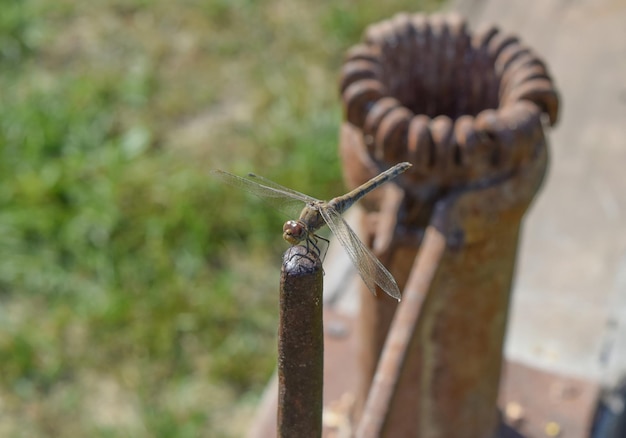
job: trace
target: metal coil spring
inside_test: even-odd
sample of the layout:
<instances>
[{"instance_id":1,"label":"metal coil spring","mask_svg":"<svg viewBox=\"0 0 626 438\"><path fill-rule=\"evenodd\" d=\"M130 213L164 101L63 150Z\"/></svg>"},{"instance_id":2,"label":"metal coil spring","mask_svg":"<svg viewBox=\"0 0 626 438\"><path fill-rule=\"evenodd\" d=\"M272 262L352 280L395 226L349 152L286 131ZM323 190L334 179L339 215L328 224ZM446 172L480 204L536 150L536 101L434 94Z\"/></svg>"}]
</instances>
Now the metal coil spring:
<instances>
[{"instance_id":1,"label":"metal coil spring","mask_svg":"<svg viewBox=\"0 0 626 438\"><path fill-rule=\"evenodd\" d=\"M350 49L341 72L340 88L346 120L362 133L364 144L375 161L391 164L408 160L414 165L408 177L414 184L427 182L444 188L464 184L512 169L533 158L543 141L542 114L546 115L550 125L557 123L559 97L544 62L514 36L501 33L495 26L471 35L465 21L457 16L399 14L391 19L371 25L364 33L364 42Z\"/></svg>"}]
</instances>

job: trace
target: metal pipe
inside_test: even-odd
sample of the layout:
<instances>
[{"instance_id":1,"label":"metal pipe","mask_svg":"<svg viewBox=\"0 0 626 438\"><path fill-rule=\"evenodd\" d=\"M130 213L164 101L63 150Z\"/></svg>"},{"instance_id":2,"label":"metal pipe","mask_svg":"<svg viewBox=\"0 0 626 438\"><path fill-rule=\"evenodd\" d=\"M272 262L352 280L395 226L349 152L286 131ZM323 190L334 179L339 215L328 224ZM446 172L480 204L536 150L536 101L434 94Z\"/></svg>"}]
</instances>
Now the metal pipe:
<instances>
[{"instance_id":1,"label":"metal pipe","mask_svg":"<svg viewBox=\"0 0 626 438\"><path fill-rule=\"evenodd\" d=\"M280 295L280 315L278 339L278 403L277 422L278 438L302 437L322 437L323 383L323 321L322 317L323 269L318 254L302 246L293 246L284 253L281 272Z\"/></svg>"},{"instance_id":2,"label":"metal pipe","mask_svg":"<svg viewBox=\"0 0 626 438\"><path fill-rule=\"evenodd\" d=\"M375 438L380 436L386 419L388 415L388 410L399 380L412 336L416 329L422 303L429 289L446 246L444 237L435 227L428 227L426 231L422 246L415 259L411 274L404 289L403 298L394 317L368 396L362 416L358 426L356 436L360 438Z\"/></svg>"}]
</instances>

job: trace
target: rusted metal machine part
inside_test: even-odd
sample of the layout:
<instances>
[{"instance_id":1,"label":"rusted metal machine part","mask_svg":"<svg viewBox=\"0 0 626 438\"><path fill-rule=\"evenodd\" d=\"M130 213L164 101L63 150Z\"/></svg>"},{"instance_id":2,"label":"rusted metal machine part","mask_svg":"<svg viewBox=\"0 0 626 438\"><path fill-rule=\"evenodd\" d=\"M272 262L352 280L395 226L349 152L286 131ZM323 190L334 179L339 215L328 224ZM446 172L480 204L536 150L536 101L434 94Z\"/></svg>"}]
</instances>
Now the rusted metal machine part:
<instances>
[{"instance_id":1,"label":"rusted metal machine part","mask_svg":"<svg viewBox=\"0 0 626 438\"><path fill-rule=\"evenodd\" d=\"M365 34L365 42L349 50L342 72L340 86L346 121L360 131L368 154L377 161L391 163L410 161L415 165L407 175L412 185L405 187L415 198L424 199L429 189L437 193L456 186L461 186L512 170L531 159L533 151L523 147L525 135L532 131L539 115L546 114L550 124L556 123L558 112L558 96L544 63L515 37L504 34L492 27L473 35L469 34L464 21L454 15L449 17L400 14L392 19L370 26ZM366 177L347 165L348 180Z\"/></svg>"},{"instance_id":2,"label":"rusted metal machine part","mask_svg":"<svg viewBox=\"0 0 626 438\"><path fill-rule=\"evenodd\" d=\"M428 296L420 311L418 328L411 341L390 407L390 416L384 420L383 436L412 436L409 431L422 437L486 436L493 432L497 420L495 405L502 354L502 348L520 221L544 176L547 154L543 132L544 122L555 124L558 114L558 96L544 63L516 38L491 27L472 36L461 18L402 14L367 28L363 43L350 50L342 71L340 86L346 119L341 130L341 151L347 183L354 188L385 167L406 159L415 166L399 181L405 193L398 195L388 190L365 199L371 245L402 287L406 284L421 237L430 222L445 236L448 246ZM396 306L390 301L363 295L360 334L364 342L360 356L364 378L357 399L357 413L362 408Z\"/></svg>"},{"instance_id":3,"label":"rusted metal machine part","mask_svg":"<svg viewBox=\"0 0 626 438\"><path fill-rule=\"evenodd\" d=\"M416 436L429 438L492 437L498 424L496 405L502 356L502 349L520 220L542 180L546 164L545 145L541 136L536 139L536 160L502 181L497 180L485 186L454 192L436 203L431 223L404 291L404 299L396 313L368 397L357 436L362 437L395 436Z\"/></svg>"},{"instance_id":4,"label":"rusted metal machine part","mask_svg":"<svg viewBox=\"0 0 626 438\"><path fill-rule=\"evenodd\" d=\"M322 431L323 382L323 324L322 320L323 300L323 269L318 255L302 246L293 246L284 253L281 273L278 354L278 399L277 428L279 437L321 437Z\"/></svg>"}]
</instances>

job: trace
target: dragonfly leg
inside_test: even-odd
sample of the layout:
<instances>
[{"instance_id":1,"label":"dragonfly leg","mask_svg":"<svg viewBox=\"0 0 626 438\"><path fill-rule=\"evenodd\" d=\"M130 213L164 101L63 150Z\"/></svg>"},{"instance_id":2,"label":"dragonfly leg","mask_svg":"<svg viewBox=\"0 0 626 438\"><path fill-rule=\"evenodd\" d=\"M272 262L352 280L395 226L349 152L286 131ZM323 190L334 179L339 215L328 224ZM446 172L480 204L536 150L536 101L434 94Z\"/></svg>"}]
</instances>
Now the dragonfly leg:
<instances>
[{"instance_id":1,"label":"dragonfly leg","mask_svg":"<svg viewBox=\"0 0 626 438\"><path fill-rule=\"evenodd\" d=\"M289 260L291 261L294 257L298 257L302 258L303 257L311 261L311 262L315 262L315 260L310 256L311 250L309 246L309 241L313 246L315 251L318 257L319 257L319 249L315 243L308 238L306 240L306 245L304 245L306 249L306 254L304 255L296 253L291 255Z\"/></svg>"},{"instance_id":2,"label":"dragonfly leg","mask_svg":"<svg viewBox=\"0 0 626 438\"><path fill-rule=\"evenodd\" d=\"M312 234L313 238L315 241L314 243L312 242L314 244L316 251L317 249L318 256L321 256L322 263L325 259L329 246L329 240L323 237L316 234ZM321 255L321 251L317 245L317 240L319 239L325 242L325 250L323 255Z\"/></svg>"},{"instance_id":3,"label":"dragonfly leg","mask_svg":"<svg viewBox=\"0 0 626 438\"><path fill-rule=\"evenodd\" d=\"M329 240L315 234L309 234L306 239L306 244L307 254L312 252L309 245L312 245L317 257L320 257L321 253L319 246L317 244L318 239L324 240L328 244ZM328 249L328 245L326 245L326 250L321 258L322 263L326 255ZM323 268L322 269L323 274L325 275Z\"/></svg>"}]
</instances>

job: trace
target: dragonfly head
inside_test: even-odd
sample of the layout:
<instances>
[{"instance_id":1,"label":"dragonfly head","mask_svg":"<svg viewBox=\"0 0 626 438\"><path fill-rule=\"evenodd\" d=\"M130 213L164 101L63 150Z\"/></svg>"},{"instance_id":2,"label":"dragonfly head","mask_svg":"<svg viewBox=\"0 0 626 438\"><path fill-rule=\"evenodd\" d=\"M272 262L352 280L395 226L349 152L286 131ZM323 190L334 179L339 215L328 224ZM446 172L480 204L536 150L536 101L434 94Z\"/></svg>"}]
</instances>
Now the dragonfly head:
<instances>
[{"instance_id":1,"label":"dragonfly head","mask_svg":"<svg viewBox=\"0 0 626 438\"><path fill-rule=\"evenodd\" d=\"M295 245L305 240L307 236L307 232L306 227L302 222L293 220L289 220L284 224L283 229L283 237L289 244Z\"/></svg>"}]
</instances>

